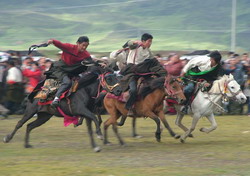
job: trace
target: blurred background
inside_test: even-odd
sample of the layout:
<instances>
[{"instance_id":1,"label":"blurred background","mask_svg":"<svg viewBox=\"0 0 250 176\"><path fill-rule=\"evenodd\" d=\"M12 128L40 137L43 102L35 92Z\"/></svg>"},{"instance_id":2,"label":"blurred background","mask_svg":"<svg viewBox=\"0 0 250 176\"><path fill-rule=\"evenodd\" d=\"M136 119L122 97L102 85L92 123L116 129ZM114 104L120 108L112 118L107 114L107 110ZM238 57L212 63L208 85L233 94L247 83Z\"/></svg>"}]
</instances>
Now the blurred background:
<instances>
[{"instance_id":1,"label":"blurred background","mask_svg":"<svg viewBox=\"0 0 250 176\"><path fill-rule=\"evenodd\" d=\"M74 2L63 0L46 0L40 1L24 0L20 1L16 0L10 0L8 1L0 1L0 50L24 50L34 43L40 43L46 41L51 38L55 38L64 42L75 43L78 37L82 35L89 36L91 44L88 49L91 52L108 52L117 49L121 46L129 39L139 39L141 35L145 32L151 33L154 37L154 42L152 46L152 50L183 50L187 51L200 49L219 50L236 50L240 52L249 51L250 27L250 0L211 0L207 1L193 0L177 0L173 1L167 0L132 0L128 1L122 0L94 0L90 1L82 0L74 0ZM54 49L52 47L47 49Z\"/></svg>"}]
</instances>

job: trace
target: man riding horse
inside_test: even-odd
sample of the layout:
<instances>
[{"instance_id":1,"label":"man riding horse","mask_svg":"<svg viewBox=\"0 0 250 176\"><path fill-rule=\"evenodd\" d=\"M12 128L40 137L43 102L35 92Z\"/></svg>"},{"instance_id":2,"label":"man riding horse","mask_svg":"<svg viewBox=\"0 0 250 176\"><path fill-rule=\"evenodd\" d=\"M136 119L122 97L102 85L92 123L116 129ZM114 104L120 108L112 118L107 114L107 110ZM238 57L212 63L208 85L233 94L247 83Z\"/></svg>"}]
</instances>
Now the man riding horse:
<instances>
[{"instance_id":1,"label":"man riding horse","mask_svg":"<svg viewBox=\"0 0 250 176\"><path fill-rule=\"evenodd\" d=\"M150 49L150 47L152 43L153 37L151 34L145 33L141 36L141 41L128 41L127 44L130 49L127 59L127 66L125 67L121 70L121 74L125 76L121 79L121 80L120 84L125 92L128 88L130 96L125 106L127 110L129 110L128 114L126 115L130 116L134 116L133 107L137 97L137 81L140 76L151 75L147 73L150 72L158 72L159 74L163 73L163 75L166 75L166 72L164 68L160 66L160 65L156 59L152 59L153 55ZM154 66L154 70L152 69Z\"/></svg>"},{"instance_id":2,"label":"man riding horse","mask_svg":"<svg viewBox=\"0 0 250 176\"><path fill-rule=\"evenodd\" d=\"M67 43L62 43L59 41L54 39L48 40L47 44L52 44L63 51L60 60L54 63L52 67L48 72L51 75L49 76L55 78L61 81L61 85L57 91L55 95L55 97L51 105L55 107L59 106L60 95L61 97L62 93L69 89L72 85L72 83L71 78L85 71L87 67L82 64L82 61L87 60L87 59L91 61L92 60L90 55L88 51L86 50L89 44L89 38L86 36L82 36L77 39L76 45Z\"/></svg>"},{"instance_id":3,"label":"man riding horse","mask_svg":"<svg viewBox=\"0 0 250 176\"><path fill-rule=\"evenodd\" d=\"M193 94L195 87L195 82L198 81L202 81L204 86L205 87L209 87L212 83L212 82L218 78L218 76L221 76L222 70L221 63L220 65L221 58L221 54L217 51L213 51L208 55L195 57L188 62L183 69L181 75L187 83L187 84L184 89L184 93L187 99L184 106L181 108L182 113L187 113L188 106L190 103L191 95Z\"/></svg>"}]
</instances>

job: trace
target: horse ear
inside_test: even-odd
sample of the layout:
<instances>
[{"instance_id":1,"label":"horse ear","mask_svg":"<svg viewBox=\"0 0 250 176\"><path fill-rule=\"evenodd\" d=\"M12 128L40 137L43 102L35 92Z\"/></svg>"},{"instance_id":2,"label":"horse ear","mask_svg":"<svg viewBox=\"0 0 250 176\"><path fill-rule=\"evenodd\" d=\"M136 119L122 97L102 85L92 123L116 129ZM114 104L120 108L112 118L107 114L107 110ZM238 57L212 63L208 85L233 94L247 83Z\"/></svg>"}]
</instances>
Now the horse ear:
<instances>
[{"instance_id":1,"label":"horse ear","mask_svg":"<svg viewBox=\"0 0 250 176\"><path fill-rule=\"evenodd\" d=\"M230 73L229 76L230 79L234 79L233 75Z\"/></svg>"}]
</instances>

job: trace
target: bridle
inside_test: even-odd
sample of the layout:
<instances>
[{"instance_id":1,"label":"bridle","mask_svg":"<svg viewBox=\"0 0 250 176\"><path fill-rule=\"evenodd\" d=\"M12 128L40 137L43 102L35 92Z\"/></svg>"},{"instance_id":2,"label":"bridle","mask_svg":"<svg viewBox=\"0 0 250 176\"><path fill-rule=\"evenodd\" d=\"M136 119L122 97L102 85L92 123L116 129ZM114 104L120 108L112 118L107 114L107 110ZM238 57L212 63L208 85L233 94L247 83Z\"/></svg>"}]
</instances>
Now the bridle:
<instances>
[{"instance_id":1,"label":"bridle","mask_svg":"<svg viewBox=\"0 0 250 176\"><path fill-rule=\"evenodd\" d=\"M100 75L99 74L99 78L98 78L100 81L100 85L105 89L107 89L107 91L112 92L114 88L115 88L120 85L118 84L120 83L117 83L113 85L109 85L105 79L105 76L113 74L109 72L108 72Z\"/></svg>"},{"instance_id":2,"label":"bridle","mask_svg":"<svg viewBox=\"0 0 250 176\"><path fill-rule=\"evenodd\" d=\"M182 92L182 90L176 91L173 90L171 85L170 82L178 82L179 84L179 80L174 78L170 81L166 79L165 78L164 87L165 85L165 90L168 96L170 97L177 98L176 95Z\"/></svg>"},{"instance_id":3,"label":"bridle","mask_svg":"<svg viewBox=\"0 0 250 176\"><path fill-rule=\"evenodd\" d=\"M224 99L230 98L234 98L242 92L243 91L239 88L240 89L236 92L232 92L231 89L228 88L228 84L233 81L235 80L229 80L231 81L226 81L224 84L223 90L221 89L221 85L219 84L220 95L221 93ZM233 96L228 96L227 92L228 94L228 92Z\"/></svg>"}]
</instances>

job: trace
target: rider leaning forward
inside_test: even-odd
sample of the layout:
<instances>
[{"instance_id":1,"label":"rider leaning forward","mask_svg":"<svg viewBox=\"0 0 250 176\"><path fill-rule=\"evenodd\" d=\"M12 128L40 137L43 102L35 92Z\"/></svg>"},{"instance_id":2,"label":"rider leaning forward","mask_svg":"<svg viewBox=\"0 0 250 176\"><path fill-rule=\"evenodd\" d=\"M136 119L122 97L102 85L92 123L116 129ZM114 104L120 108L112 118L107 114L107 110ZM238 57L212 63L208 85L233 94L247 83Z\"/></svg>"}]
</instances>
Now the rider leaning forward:
<instances>
[{"instance_id":1,"label":"rider leaning forward","mask_svg":"<svg viewBox=\"0 0 250 176\"><path fill-rule=\"evenodd\" d=\"M47 42L48 44L52 44L58 48L62 50L62 52L61 59L53 64L53 65L47 74L52 74L49 76L55 78L61 81L61 85L59 88L51 105L55 107L59 105L59 100L62 93L69 89L72 85L71 77L76 76L85 71L87 67L81 64L82 61L88 59L92 60L90 55L88 51L86 50L89 44L89 38L85 36L80 36L76 43L76 44L65 43L61 43L60 41L52 39Z\"/></svg>"},{"instance_id":2,"label":"rider leaning forward","mask_svg":"<svg viewBox=\"0 0 250 176\"><path fill-rule=\"evenodd\" d=\"M187 84L184 89L184 93L186 97L187 100L184 105L181 111L184 113L186 113L190 102L190 98L195 88L195 84L194 81L200 81L198 80L206 81L204 85L205 87L209 87L215 79L216 80L222 73L222 68L220 63L221 59L221 55L218 51L214 51L209 54L210 55L203 56L199 56L192 59L186 64L182 71L181 76L187 83Z\"/></svg>"},{"instance_id":3,"label":"rider leaning forward","mask_svg":"<svg viewBox=\"0 0 250 176\"><path fill-rule=\"evenodd\" d=\"M129 88L129 98L125 106L125 107L128 111L128 116L134 116L133 107L137 97L137 81L139 77L147 75L149 72L153 72L160 76L165 75L166 75L166 71L154 57L153 59L153 55L150 49L150 47L152 43L153 37L151 34L145 33L141 36L141 41L129 41L125 44L130 48L129 53L127 59L127 66L124 67L120 73L125 76L121 79L120 84L124 92L125 91Z\"/></svg>"}]
</instances>

